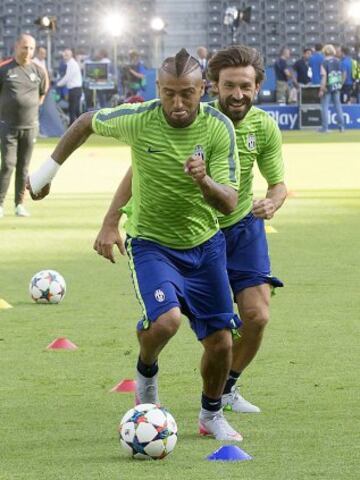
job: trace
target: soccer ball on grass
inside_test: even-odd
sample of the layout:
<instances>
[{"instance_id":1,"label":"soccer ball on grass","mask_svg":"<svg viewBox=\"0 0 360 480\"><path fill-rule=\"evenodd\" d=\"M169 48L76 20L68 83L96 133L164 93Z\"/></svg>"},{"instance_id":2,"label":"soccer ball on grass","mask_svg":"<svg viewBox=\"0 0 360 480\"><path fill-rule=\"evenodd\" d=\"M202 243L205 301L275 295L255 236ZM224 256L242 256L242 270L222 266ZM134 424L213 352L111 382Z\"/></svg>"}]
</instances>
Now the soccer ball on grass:
<instances>
[{"instance_id":1,"label":"soccer ball on grass","mask_svg":"<svg viewBox=\"0 0 360 480\"><path fill-rule=\"evenodd\" d=\"M121 445L129 456L138 459L163 459L174 450L177 440L177 426L173 417L165 408L152 404L139 404L127 412L121 420L119 428L119 436Z\"/></svg>"},{"instance_id":2,"label":"soccer ball on grass","mask_svg":"<svg viewBox=\"0 0 360 480\"><path fill-rule=\"evenodd\" d=\"M36 303L51 304L57 304L61 302L65 295L66 291L66 284L64 278L57 272L53 270L44 270L35 274L32 278L29 285L29 292L31 297Z\"/></svg>"}]
</instances>

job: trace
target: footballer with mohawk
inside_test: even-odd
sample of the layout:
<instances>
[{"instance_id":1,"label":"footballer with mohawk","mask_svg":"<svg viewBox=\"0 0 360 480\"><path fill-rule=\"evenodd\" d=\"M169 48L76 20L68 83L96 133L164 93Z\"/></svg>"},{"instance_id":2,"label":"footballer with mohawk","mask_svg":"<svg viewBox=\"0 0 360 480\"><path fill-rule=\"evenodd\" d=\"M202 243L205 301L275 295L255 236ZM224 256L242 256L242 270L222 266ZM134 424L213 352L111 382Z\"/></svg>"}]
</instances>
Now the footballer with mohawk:
<instances>
[{"instance_id":1,"label":"footballer with mohawk","mask_svg":"<svg viewBox=\"0 0 360 480\"><path fill-rule=\"evenodd\" d=\"M233 304L228 284L224 235L219 229L216 210L226 214L234 210L237 203L239 183L239 163L233 125L227 117L213 107L200 103L204 88L200 66L196 59L182 49L173 57L167 58L161 66L158 79L159 99L137 104L125 104L114 108L85 113L70 127L58 144L49 160L29 178L29 188L33 198L41 200L49 191L49 185L60 165L93 133L114 138L131 146L132 168L121 183L105 217L94 247L98 254L114 262L113 245L116 244L122 254L127 253L135 292L142 310L142 319L137 325L139 355L136 367L136 396L139 403L159 403L158 381L159 375L158 356L180 327L182 313L189 318L191 327L204 349L201 361L202 391L199 424L200 434L213 436L220 441L241 441L242 437L227 421L222 411L221 398L232 360L232 331L240 326L240 321L233 311ZM125 245L119 233L118 224L124 207L132 194L131 207L127 209L128 218L125 227L127 237Z\"/></svg>"},{"instance_id":2,"label":"footballer with mohawk","mask_svg":"<svg viewBox=\"0 0 360 480\"><path fill-rule=\"evenodd\" d=\"M167 58L163 63L159 71L158 85L159 93L162 103L164 114L169 124L174 127L185 127L191 124L195 119L198 113L200 99L204 92L204 82L202 78L202 73L199 62L184 49L182 49L173 57Z\"/></svg>"}]
</instances>

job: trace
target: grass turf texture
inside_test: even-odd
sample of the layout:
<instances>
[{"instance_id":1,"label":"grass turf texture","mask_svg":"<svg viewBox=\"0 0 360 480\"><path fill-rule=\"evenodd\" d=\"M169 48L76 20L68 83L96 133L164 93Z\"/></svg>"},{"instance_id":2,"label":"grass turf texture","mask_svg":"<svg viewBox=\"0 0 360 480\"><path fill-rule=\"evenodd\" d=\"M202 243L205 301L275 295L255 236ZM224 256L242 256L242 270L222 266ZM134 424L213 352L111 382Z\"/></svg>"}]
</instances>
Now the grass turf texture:
<instances>
[{"instance_id":1,"label":"grass turf texture","mask_svg":"<svg viewBox=\"0 0 360 480\"><path fill-rule=\"evenodd\" d=\"M133 378L137 347L134 330L140 311L133 292L125 259L119 258L115 266L96 256L91 247L111 195L54 195L43 202L30 204L32 217L24 219L7 216L0 222L0 296L14 306L11 310L0 310L1 432L0 454L1 458L0 479L149 479L186 479L239 478L255 480L340 479L358 479L356 451L359 440L358 390L359 382L356 367L359 363L358 334L358 314L360 305L357 285L359 268L357 239L360 234L358 218L360 195L358 190L299 191L270 224L280 233L269 236L274 271L287 285L272 301L272 321L268 327L262 349L242 380L244 395L262 408L261 415L226 414L233 424L244 434L244 442L239 446L254 457L254 461L231 464L205 461L205 457L221 445L214 440L198 438L197 419L201 386L198 366L201 350L184 319L182 328L161 357L161 400L175 417L179 427L179 441L173 455L161 462L142 463L126 459L118 443L117 423L132 403L132 395L108 393L121 378ZM63 303L56 307L32 304L27 294L28 283L34 272L51 267L63 274L68 284L68 292ZM46 351L45 346L58 336L66 336L80 347L76 352Z\"/></svg>"}]
</instances>

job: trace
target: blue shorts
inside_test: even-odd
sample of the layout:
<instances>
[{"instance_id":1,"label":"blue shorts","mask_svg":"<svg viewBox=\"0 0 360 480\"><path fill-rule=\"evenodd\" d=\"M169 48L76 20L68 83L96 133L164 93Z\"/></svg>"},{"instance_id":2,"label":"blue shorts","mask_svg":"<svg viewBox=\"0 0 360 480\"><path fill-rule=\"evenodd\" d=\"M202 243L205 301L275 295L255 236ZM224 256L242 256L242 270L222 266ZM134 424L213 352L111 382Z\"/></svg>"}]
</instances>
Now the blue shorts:
<instances>
[{"instance_id":1,"label":"blue shorts","mask_svg":"<svg viewBox=\"0 0 360 480\"><path fill-rule=\"evenodd\" d=\"M270 258L269 259L268 247L263 219L257 218L250 212L248 215L234 225L222 229L226 239L227 267L230 284L234 295L247 288L267 283L275 287L283 287L283 283L277 278L271 275Z\"/></svg>"},{"instance_id":2,"label":"blue shorts","mask_svg":"<svg viewBox=\"0 0 360 480\"><path fill-rule=\"evenodd\" d=\"M227 276L225 245L224 235L219 231L211 238L199 246L191 249L181 250L171 249L154 242L137 238L128 238L126 244L135 292L143 310L143 318L138 325L139 330L147 329L158 317L174 307L179 307L182 313L188 317L191 327L200 341L218 330L225 329L235 330L242 324L233 311L233 304Z\"/></svg>"}]
</instances>

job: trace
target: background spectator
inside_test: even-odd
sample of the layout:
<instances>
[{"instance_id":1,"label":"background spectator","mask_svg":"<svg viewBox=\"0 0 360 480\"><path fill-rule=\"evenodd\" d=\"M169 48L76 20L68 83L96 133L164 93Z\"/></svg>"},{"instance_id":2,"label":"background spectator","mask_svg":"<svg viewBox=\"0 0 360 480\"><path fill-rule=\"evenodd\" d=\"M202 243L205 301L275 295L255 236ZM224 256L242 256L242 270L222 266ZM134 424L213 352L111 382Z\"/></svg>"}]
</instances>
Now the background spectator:
<instances>
[{"instance_id":1,"label":"background spectator","mask_svg":"<svg viewBox=\"0 0 360 480\"><path fill-rule=\"evenodd\" d=\"M275 61L274 68L276 80L276 99L277 103L282 104L286 104L288 100L289 96L289 88L288 81L292 78L292 74L288 66L287 62L290 57L290 51L288 47L283 47L280 52L280 57Z\"/></svg>"},{"instance_id":2,"label":"background spectator","mask_svg":"<svg viewBox=\"0 0 360 480\"><path fill-rule=\"evenodd\" d=\"M197 58L200 64L201 70L202 70L203 78L205 78L206 71L207 67L208 59L208 51L205 47L201 46L200 45L197 49Z\"/></svg>"},{"instance_id":3,"label":"background spectator","mask_svg":"<svg viewBox=\"0 0 360 480\"><path fill-rule=\"evenodd\" d=\"M122 73L123 89L125 93L125 97L138 96L142 96L145 90L146 86L146 81L145 74L146 70L143 64L140 60L139 53L135 50L130 50L129 55L129 59L130 63L123 68Z\"/></svg>"},{"instance_id":4,"label":"background spectator","mask_svg":"<svg viewBox=\"0 0 360 480\"><path fill-rule=\"evenodd\" d=\"M358 55L357 58L352 59L352 68L353 88L355 98L357 103L360 103L360 58Z\"/></svg>"},{"instance_id":5,"label":"background spectator","mask_svg":"<svg viewBox=\"0 0 360 480\"><path fill-rule=\"evenodd\" d=\"M315 51L311 56L309 60L309 64L312 72L312 79L311 81L313 85L320 85L321 80L320 69L322 63L324 59L324 56L322 52L322 44L319 43L315 45Z\"/></svg>"},{"instance_id":6,"label":"background spectator","mask_svg":"<svg viewBox=\"0 0 360 480\"><path fill-rule=\"evenodd\" d=\"M69 113L70 119L70 125L80 116L80 104L82 92L82 76L80 68L78 62L74 59L72 50L70 48L66 48L63 53L63 58L66 64L66 72L64 76L57 82L57 87L66 86L68 90Z\"/></svg>"},{"instance_id":7,"label":"background spectator","mask_svg":"<svg viewBox=\"0 0 360 480\"><path fill-rule=\"evenodd\" d=\"M211 85L209 81L207 79L206 73L208 64L209 56L208 51L205 47L201 46L200 45L197 49L197 58L200 64L201 69L202 73L203 79L206 82L204 95L201 97L201 101L209 101L210 99L209 92Z\"/></svg>"},{"instance_id":8,"label":"background spectator","mask_svg":"<svg viewBox=\"0 0 360 480\"><path fill-rule=\"evenodd\" d=\"M15 215L23 217L30 216L23 205L26 179L34 144L38 131L38 118L39 106L43 101L46 93L47 81L44 69L32 61L35 49L35 39L27 34L21 34L15 43L15 57L0 63L0 116L1 158L0 181L0 217L4 216L3 204L14 168L16 167L15 190Z\"/></svg>"},{"instance_id":9,"label":"background spectator","mask_svg":"<svg viewBox=\"0 0 360 480\"><path fill-rule=\"evenodd\" d=\"M345 46L341 46L341 58L340 63L344 78L344 82L341 89L340 97L342 103L347 104L351 103L351 95L353 87L352 64L352 59L350 55L350 49Z\"/></svg>"},{"instance_id":10,"label":"background spectator","mask_svg":"<svg viewBox=\"0 0 360 480\"><path fill-rule=\"evenodd\" d=\"M295 62L293 66L293 69L297 77L293 79L296 86L305 85L309 84L311 82L312 74L311 69L309 65L309 60L313 51L309 48L304 48L302 57Z\"/></svg>"},{"instance_id":11,"label":"background spectator","mask_svg":"<svg viewBox=\"0 0 360 480\"><path fill-rule=\"evenodd\" d=\"M337 123L341 132L344 132L344 122L342 108L340 100L340 92L342 85L343 77L339 59L335 57L336 51L333 45L329 44L324 46L323 51L325 58L321 66L321 81L319 95L321 102L321 109L322 127L319 131L324 133L328 132L328 114L331 100L335 107L337 114Z\"/></svg>"},{"instance_id":12,"label":"background spectator","mask_svg":"<svg viewBox=\"0 0 360 480\"><path fill-rule=\"evenodd\" d=\"M33 59L33 63L34 62L43 68L43 69L47 71L46 59L47 57L47 51L45 47L41 46L39 46L36 51L36 53Z\"/></svg>"}]
</instances>

